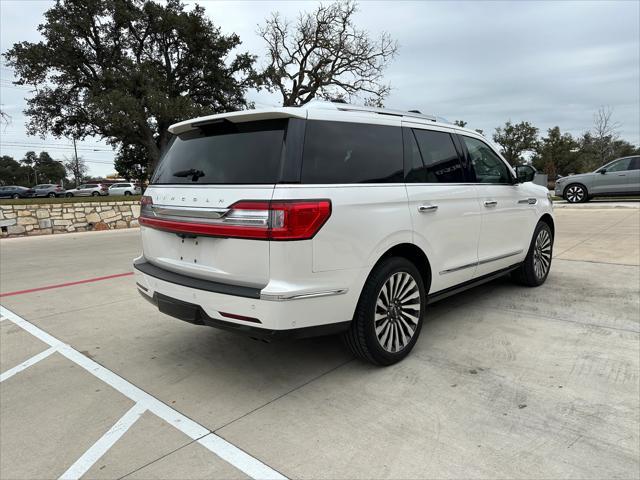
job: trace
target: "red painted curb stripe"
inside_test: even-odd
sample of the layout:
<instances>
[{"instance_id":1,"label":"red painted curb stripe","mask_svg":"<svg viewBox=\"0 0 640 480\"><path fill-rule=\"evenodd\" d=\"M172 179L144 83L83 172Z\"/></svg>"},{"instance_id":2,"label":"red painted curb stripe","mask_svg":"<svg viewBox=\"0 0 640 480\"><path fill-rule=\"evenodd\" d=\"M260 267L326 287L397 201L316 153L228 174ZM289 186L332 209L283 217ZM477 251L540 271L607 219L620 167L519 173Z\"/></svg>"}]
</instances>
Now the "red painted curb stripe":
<instances>
[{"instance_id":1,"label":"red painted curb stripe","mask_svg":"<svg viewBox=\"0 0 640 480\"><path fill-rule=\"evenodd\" d=\"M100 281L105 280L133 275L133 272L128 272L124 273L116 274L71 282L59 284L52 285L30 289L16 291L4 293L0 293L0 297L5 297L29 293L46 290L59 288Z\"/></svg>"}]
</instances>

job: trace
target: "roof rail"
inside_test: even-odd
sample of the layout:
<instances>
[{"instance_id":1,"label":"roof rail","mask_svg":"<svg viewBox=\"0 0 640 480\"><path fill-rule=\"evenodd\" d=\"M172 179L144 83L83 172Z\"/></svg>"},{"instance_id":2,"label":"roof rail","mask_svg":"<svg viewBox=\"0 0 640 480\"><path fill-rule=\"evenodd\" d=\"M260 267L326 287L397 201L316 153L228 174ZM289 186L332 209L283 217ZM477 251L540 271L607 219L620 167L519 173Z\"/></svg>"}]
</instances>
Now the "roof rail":
<instances>
[{"instance_id":1,"label":"roof rail","mask_svg":"<svg viewBox=\"0 0 640 480\"><path fill-rule=\"evenodd\" d=\"M375 113L385 115L418 118L434 122L438 121L437 117L432 115L423 114L417 111L405 111L374 107L362 106L358 106L345 103L331 102L310 102L307 106L311 108L333 108L337 110Z\"/></svg>"}]
</instances>

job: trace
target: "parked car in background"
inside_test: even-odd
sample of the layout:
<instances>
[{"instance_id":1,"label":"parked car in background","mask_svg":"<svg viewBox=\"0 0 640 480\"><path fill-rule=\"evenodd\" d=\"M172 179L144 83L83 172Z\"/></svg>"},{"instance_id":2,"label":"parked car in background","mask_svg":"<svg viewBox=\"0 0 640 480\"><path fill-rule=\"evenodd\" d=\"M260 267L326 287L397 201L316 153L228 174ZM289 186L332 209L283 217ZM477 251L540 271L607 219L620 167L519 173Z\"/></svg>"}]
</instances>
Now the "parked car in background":
<instances>
[{"instance_id":1,"label":"parked car in background","mask_svg":"<svg viewBox=\"0 0 640 480\"><path fill-rule=\"evenodd\" d=\"M555 195L562 197L570 203L586 202L592 198L602 196L619 196L640 195L640 156L630 156L617 159L599 168L593 172L562 177L557 180L555 186Z\"/></svg>"},{"instance_id":2,"label":"parked car in background","mask_svg":"<svg viewBox=\"0 0 640 480\"><path fill-rule=\"evenodd\" d=\"M168 128L176 137L159 165L141 201L140 230L144 252L134 263L138 291L162 312L191 323L212 326L265 339L342 333L353 354L376 364L389 365L405 358L416 342L422 326L427 304L509 273L522 285L534 287L544 283L551 267L554 229L552 201L547 188L532 183L536 171L530 166L511 168L497 150L475 131L440 122L430 115L332 103L309 104L304 107L235 112L180 122ZM513 290L514 301L527 294Z\"/></svg>"},{"instance_id":3,"label":"parked car in background","mask_svg":"<svg viewBox=\"0 0 640 480\"><path fill-rule=\"evenodd\" d=\"M39 197L47 197L54 198L60 196L65 196L65 189L59 185L55 184L40 184L32 188L36 191L34 196Z\"/></svg>"},{"instance_id":4,"label":"parked car in background","mask_svg":"<svg viewBox=\"0 0 640 480\"><path fill-rule=\"evenodd\" d=\"M16 199L21 198L30 198L34 196L35 192L33 189L25 187L19 186L0 186L0 198L12 198Z\"/></svg>"},{"instance_id":5,"label":"parked car in background","mask_svg":"<svg viewBox=\"0 0 640 480\"><path fill-rule=\"evenodd\" d=\"M97 183L93 183L89 184L84 184L77 187L77 188L66 190L66 197L83 196L104 196L109 195L108 186L103 184Z\"/></svg>"},{"instance_id":6,"label":"parked car in background","mask_svg":"<svg viewBox=\"0 0 640 480\"><path fill-rule=\"evenodd\" d=\"M124 183L118 183L114 184L109 187L109 195L141 195L141 190L140 186L133 183L126 182Z\"/></svg>"}]
</instances>

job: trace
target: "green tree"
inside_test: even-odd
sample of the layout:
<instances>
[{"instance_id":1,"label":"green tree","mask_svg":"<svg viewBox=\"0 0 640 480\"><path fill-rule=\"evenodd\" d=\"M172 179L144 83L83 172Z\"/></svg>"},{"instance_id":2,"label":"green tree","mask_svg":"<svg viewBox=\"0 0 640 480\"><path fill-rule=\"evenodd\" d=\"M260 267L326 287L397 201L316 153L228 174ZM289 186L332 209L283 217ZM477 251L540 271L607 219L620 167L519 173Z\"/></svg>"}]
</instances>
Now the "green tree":
<instances>
[{"instance_id":1,"label":"green tree","mask_svg":"<svg viewBox=\"0 0 640 480\"><path fill-rule=\"evenodd\" d=\"M534 151L537 146L537 142L538 128L534 127L528 122L521 122L513 125L509 119L503 127L497 127L492 139L501 146L503 156L513 167L523 162L522 154L529 151Z\"/></svg>"},{"instance_id":2,"label":"green tree","mask_svg":"<svg viewBox=\"0 0 640 480\"><path fill-rule=\"evenodd\" d=\"M9 66L14 67L18 85L38 85L37 93L27 101L28 133L35 134L51 133L57 137L65 136L81 139L89 135L101 136L114 146L140 144L147 149L152 168L169 138L168 126L176 121L197 116L246 108L245 91L256 82L253 67L255 58L245 52L234 56L229 53L241 44L236 34L225 35L208 19L203 8L197 5L188 12L179 0L171 0L161 3L149 0L59 0L45 14L45 22L39 26L42 42L18 42L4 54Z\"/></svg>"},{"instance_id":3,"label":"green tree","mask_svg":"<svg viewBox=\"0 0 640 480\"><path fill-rule=\"evenodd\" d=\"M40 153L35 161L35 167L38 173L38 183L59 183L64 181L66 174L65 168L62 162L54 160L46 151L40 152Z\"/></svg>"},{"instance_id":4,"label":"green tree","mask_svg":"<svg viewBox=\"0 0 640 480\"><path fill-rule=\"evenodd\" d=\"M366 30L358 29L353 19L358 7L356 2L339 0L329 4L321 4L312 12L302 12L294 24L283 18L275 11L257 33L266 41L269 65L262 74L268 90L280 92L284 106L300 106L316 98L352 100L360 95L366 96L365 103L369 105L380 105L390 90L390 86L383 82L383 71L399 50L397 44L387 33L382 33L376 38L372 38Z\"/></svg>"},{"instance_id":5,"label":"green tree","mask_svg":"<svg viewBox=\"0 0 640 480\"><path fill-rule=\"evenodd\" d=\"M150 172L147 167L148 163L148 154L142 145L128 145L120 148L115 159L115 169L121 176L130 181L134 180L143 185L148 181Z\"/></svg>"},{"instance_id":6,"label":"green tree","mask_svg":"<svg viewBox=\"0 0 640 480\"><path fill-rule=\"evenodd\" d=\"M4 155L0 157L0 185L28 185L29 173L27 168L23 166L11 156Z\"/></svg>"},{"instance_id":7,"label":"green tree","mask_svg":"<svg viewBox=\"0 0 640 480\"><path fill-rule=\"evenodd\" d=\"M460 120L455 120L453 124L459 127L463 127L462 128L466 127L467 123L466 121Z\"/></svg>"},{"instance_id":8,"label":"green tree","mask_svg":"<svg viewBox=\"0 0 640 480\"><path fill-rule=\"evenodd\" d=\"M563 134L558 126L548 129L547 136L542 138L537 147L536 152L532 160L533 165L535 168L548 174L550 178L555 178L556 174L564 175L577 172L582 168L579 163L578 146L578 142L568 133Z\"/></svg>"},{"instance_id":9,"label":"green tree","mask_svg":"<svg viewBox=\"0 0 640 480\"><path fill-rule=\"evenodd\" d=\"M24 166L27 177L25 185L31 186L35 185L38 181L37 172L36 168L37 156L34 151L28 151L20 162Z\"/></svg>"},{"instance_id":10,"label":"green tree","mask_svg":"<svg viewBox=\"0 0 640 480\"><path fill-rule=\"evenodd\" d=\"M585 132L580 138L578 142L579 172L593 171L603 165L617 158L627 156L640 154L640 147L635 146L627 141L618 138L614 139L596 136L591 132Z\"/></svg>"}]
</instances>

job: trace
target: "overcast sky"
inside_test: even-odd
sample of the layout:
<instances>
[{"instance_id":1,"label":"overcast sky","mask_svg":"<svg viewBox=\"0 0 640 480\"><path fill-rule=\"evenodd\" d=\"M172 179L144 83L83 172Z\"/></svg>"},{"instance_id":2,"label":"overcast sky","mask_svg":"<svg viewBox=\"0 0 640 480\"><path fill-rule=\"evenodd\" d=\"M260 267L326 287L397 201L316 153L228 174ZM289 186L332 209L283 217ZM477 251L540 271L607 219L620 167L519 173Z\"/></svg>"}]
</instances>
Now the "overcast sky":
<instances>
[{"instance_id":1,"label":"overcast sky","mask_svg":"<svg viewBox=\"0 0 640 480\"><path fill-rule=\"evenodd\" d=\"M594 112L602 105L612 106L622 137L635 144L640 144L640 1L608 1L530 2L394 1L360 2L357 24L373 35L386 29L400 44L399 54L386 71L393 91L385 103L388 108L417 109L453 120L464 119L470 128L480 128L489 133L509 119L530 121L542 131L556 125L577 136L592 126ZM236 32L244 43L239 50L258 54L260 66L264 64L264 46L255 33L256 27L272 10L294 19L300 10L314 9L316 2L236 1L203 1L207 13L224 33ZM12 73L3 63L0 72L0 102L13 122L2 132L1 154L22 158L27 150L47 149L56 159L73 154L69 140L26 136L24 125L25 89L11 86ZM0 51L5 52L15 41L38 41L37 25L43 20L43 12L53 3L42 0L0 0ZM88 160L91 174L102 175L113 173L112 150L96 137L78 144L80 153ZM250 92L248 97L259 106L278 105L278 97L264 92Z\"/></svg>"}]
</instances>

